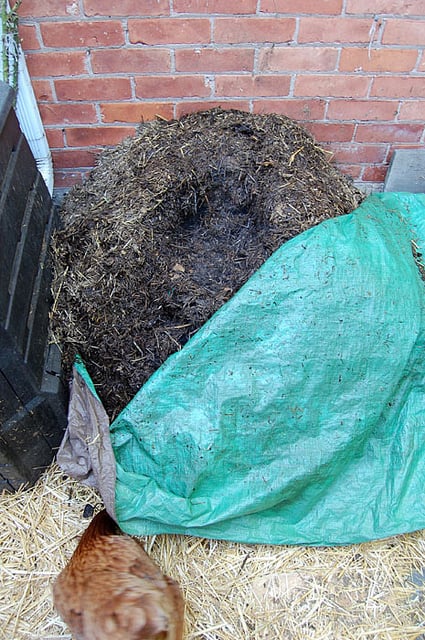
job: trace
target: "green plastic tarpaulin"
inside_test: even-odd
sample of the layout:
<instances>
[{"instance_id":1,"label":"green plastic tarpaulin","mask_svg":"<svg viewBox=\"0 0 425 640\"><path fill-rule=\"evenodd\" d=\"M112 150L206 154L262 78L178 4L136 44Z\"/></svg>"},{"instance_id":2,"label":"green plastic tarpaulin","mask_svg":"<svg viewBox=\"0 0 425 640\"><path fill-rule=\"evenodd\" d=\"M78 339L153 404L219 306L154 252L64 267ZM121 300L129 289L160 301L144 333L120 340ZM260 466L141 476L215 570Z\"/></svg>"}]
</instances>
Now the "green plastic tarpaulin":
<instances>
[{"instance_id":1,"label":"green plastic tarpaulin","mask_svg":"<svg viewBox=\"0 0 425 640\"><path fill-rule=\"evenodd\" d=\"M334 545L381 538L425 527L424 481L425 477L425 284L421 274L421 256L425 243L425 195L390 193L369 196L354 213L326 221L284 244L180 351L171 356L145 384L110 426L82 363L76 365L74 377L80 379L71 402L69 427L58 460L65 468L76 452L81 478L90 476L108 498L110 508L122 529L131 534L177 533L251 543ZM90 462L83 462L90 448ZM82 424L86 434L77 433Z\"/></svg>"}]
</instances>

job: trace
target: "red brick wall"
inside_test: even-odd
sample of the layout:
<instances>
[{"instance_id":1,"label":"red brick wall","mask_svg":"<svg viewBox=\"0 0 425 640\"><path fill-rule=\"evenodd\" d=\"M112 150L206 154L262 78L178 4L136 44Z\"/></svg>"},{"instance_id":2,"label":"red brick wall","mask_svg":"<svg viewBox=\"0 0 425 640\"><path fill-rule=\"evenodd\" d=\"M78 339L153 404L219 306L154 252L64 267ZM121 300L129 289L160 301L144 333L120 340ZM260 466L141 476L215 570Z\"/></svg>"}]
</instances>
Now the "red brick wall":
<instances>
[{"instance_id":1,"label":"red brick wall","mask_svg":"<svg viewBox=\"0 0 425 640\"><path fill-rule=\"evenodd\" d=\"M395 147L419 147L425 143L425 0L138 0L23 0L20 10L20 31L28 66L54 158L56 188L66 187L80 180L93 165L97 152L130 134L141 119L180 117L184 113L217 105L238 108L257 113L270 112L286 114L304 123L320 142L332 151L334 160L358 182L379 187Z\"/></svg>"}]
</instances>

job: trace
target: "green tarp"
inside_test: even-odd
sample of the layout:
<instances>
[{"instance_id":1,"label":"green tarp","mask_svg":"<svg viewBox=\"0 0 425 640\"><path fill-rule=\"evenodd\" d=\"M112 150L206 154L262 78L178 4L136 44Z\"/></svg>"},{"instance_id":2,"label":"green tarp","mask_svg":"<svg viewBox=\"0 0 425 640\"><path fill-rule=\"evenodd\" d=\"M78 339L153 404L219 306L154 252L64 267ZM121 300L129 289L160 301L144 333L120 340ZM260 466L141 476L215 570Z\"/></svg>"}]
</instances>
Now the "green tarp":
<instances>
[{"instance_id":1,"label":"green tarp","mask_svg":"<svg viewBox=\"0 0 425 640\"><path fill-rule=\"evenodd\" d=\"M425 284L421 276L421 254L425 244L425 195L381 194L368 197L354 213L324 222L284 244L198 332L181 351L168 358L109 427L115 466L115 514L122 529L131 534L179 533L253 543L336 545L384 537L425 527L424 481L425 477ZM81 363L76 374L88 379Z\"/></svg>"}]
</instances>

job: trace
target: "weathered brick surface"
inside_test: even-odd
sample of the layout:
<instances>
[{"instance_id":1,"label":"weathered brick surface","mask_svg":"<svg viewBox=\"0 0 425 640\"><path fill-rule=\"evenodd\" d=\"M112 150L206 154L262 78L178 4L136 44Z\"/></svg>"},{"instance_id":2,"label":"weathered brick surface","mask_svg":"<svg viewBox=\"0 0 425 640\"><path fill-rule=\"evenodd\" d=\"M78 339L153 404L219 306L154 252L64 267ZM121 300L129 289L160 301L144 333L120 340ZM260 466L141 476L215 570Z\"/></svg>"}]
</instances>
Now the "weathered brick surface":
<instances>
[{"instance_id":1,"label":"weathered brick surface","mask_svg":"<svg viewBox=\"0 0 425 640\"><path fill-rule=\"evenodd\" d=\"M25 0L20 7L20 36L54 160L56 187L67 187L86 176L98 152L131 134L140 120L178 117L196 110L218 106L258 113L278 112L303 122L346 172L364 184L382 182L394 147L424 146L425 80L425 0L246 0L144 0L140 4L131 0Z\"/></svg>"},{"instance_id":2,"label":"weathered brick surface","mask_svg":"<svg viewBox=\"0 0 425 640\"><path fill-rule=\"evenodd\" d=\"M54 100L53 91L53 81L41 79L43 80L32 79L32 85L36 99L39 103L47 102L55 104Z\"/></svg>"},{"instance_id":3,"label":"weathered brick surface","mask_svg":"<svg viewBox=\"0 0 425 640\"><path fill-rule=\"evenodd\" d=\"M257 0L214 0L214 3L209 0L174 0L173 5L174 12L186 14L188 13L213 14L232 14L236 15L241 14L252 14L256 12Z\"/></svg>"},{"instance_id":4,"label":"weathered brick surface","mask_svg":"<svg viewBox=\"0 0 425 640\"><path fill-rule=\"evenodd\" d=\"M421 20L401 20L392 18L388 18L385 22L385 26L382 41L384 45L410 45L414 46L418 45L425 46L425 33L424 22Z\"/></svg>"},{"instance_id":5,"label":"weathered brick surface","mask_svg":"<svg viewBox=\"0 0 425 640\"><path fill-rule=\"evenodd\" d=\"M374 77L370 96L392 98L425 98L425 77L399 76L401 77Z\"/></svg>"},{"instance_id":6,"label":"weathered brick surface","mask_svg":"<svg viewBox=\"0 0 425 640\"><path fill-rule=\"evenodd\" d=\"M75 185L80 183L86 178L89 173L89 169L84 170L84 168L82 168L78 171L68 168L64 170L60 170L59 168L55 170L55 188L59 190L64 189L68 189Z\"/></svg>"},{"instance_id":7,"label":"weathered brick surface","mask_svg":"<svg viewBox=\"0 0 425 640\"><path fill-rule=\"evenodd\" d=\"M371 23L370 19L349 17L340 18L318 17L301 17L300 21L298 39L298 43L368 43L370 39L370 33Z\"/></svg>"},{"instance_id":8,"label":"weathered brick surface","mask_svg":"<svg viewBox=\"0 0 425 640\"><path fill-rule=\"evenodd\" d=\"M49 145L53 151L59 149L63 148L65 145L63 130L62 129L58 129L46 128L46 134Z\"/></svg>"},{"instance_id":9,"label":"weathered brick surface","mask_svg":"<svg viewBox=\"0 0 425 640\"><path fill-rule=\"evenodd\" d=\"M339 165L340 169L347 175L351 177L355 180L359 180L361 176L362 170L361 166L356 164L356 165L347 164L340 162Z\"/></svg>"},{"instance_id":10,"label":"weathered brick surface","mask_svg":"<svg viewBox=\"0 0 425 640\"><path fill-rule=\"evenodd\" d=\"M59 101L92 101L129 99L131 96L131 86L129 78L82 78L78 79L62 79L55 81L55 90Z\"/></svg>"},{"instance_id":11,"label":"weathered brick surface","mask_svg":"<svg viewBox=\"0 0 425 640\"><path fill-rule=\"evenodd\" d=\"M258 99L253 101L253 112L261 114L271 113L275 113L289 117L301 122L310 121L323 121L326 107L326 101L318 99L310 99L306 100L298 99L286 99Z\"/></svg>"},{"instance_id":12,"label":"weathered brick surface","mask_svg":"<svg viewBox=\"0 0 425 640\"><path fill-rule=\"evenodd\" d=\"M27 17L32 19L39 17L43 18L46 17L64 17L70 15L70 3L66 0L26 0L20 5L19 12L21 18Z\"/></svg>"},{"instance_id":13,"label":"weathered brick surface","mask_svg":"<svg viewBox=\"0 0 425 640\"><path fill-rule=\"evenodd\" d=\"M423 126L419 124L400 124L359 124L356 133L355 139L359 142L379 142L383 140L390 142L420 142L423 130Z\"/></svg>"},{"instance_id":14,"label":"weathered brick surface","mask_svg":"<svg viewBox=\"0 0 425 640\"><path fill-rule=\"evenodd\" d=\"M417 121L424 122L424 116L425 106L424 101L414 100L406 101L401 104L399 112L399 121Z\"/></svg>"},{"instance_id":15,"label":"weathered brick surface","mask_svg":"<svg viewBox=\"0 0 425 640\"><path fill-rule=\"evenodd\" d=\"M27 64L30 75L33 78L50 76L51 77L72 76L86 74L86 52L67 51L67 52L56 51L54 52L28 53L26 57Z\"/></svg>"},{"instance_id":16,"label":"weathered brick surface","mask_svg":"<svg viewBox=\"0 0 425 640\"><path fill-rule=\"evenodd\" d=\"M355 128L355 124L348 124L316 123L307 123L306 127L314 136L318 141L331 143L338 142L351 142L353 138Z\"/></svg>"},{"instance_id":17,"label":"weathered brick surface","mask_svg":"<svg viewBox=\"0 0 425 640\"><path fill-rule=\"evenodd\" d=\"M171 55L168 49L149 48L121 49L115 49L106 48L92 51L91 56L91 66L93 73L109 75L113 74L156 73L161 72L168 73L171 69Z\"/></svg>"},{"instance_id":18,"label":"weathered brick surface","mask_svg":"<svg viewBox=\"0 0 425 640\"><path fill-rule=\"evenodd\" d=\"M21 42L23 48L27 51L34 49L39 49L40 45L40 41L38 37L35 25L19 25L19 35Z\"/></svg>"},{"instance_id":19,"label":"weathered brick surface","mask_svg":"<svg viewBox=\"0 0 425 640\"><path fill-rule=\"evenodd\" d=\"M84 10L85 16L120 16L126 18L130 16L138 16L140 12L140 8L139 4L143 4L143 15L150 16L156 16L169 15L170 11L170 7L169 0L143 0L143 3L139 3L134 0L83 0Z\"/></svg>"},{"instance_id":20,"label":"weathered brick surface","mask_svg":"<svg viewBox=\"0 0 425 640\"><path fill-rule=\"evenodd\" d=\"M339 15L342 9L342 0L294 0L290 1L286 0L261 0L260 8L262 12L279 13L314 14L320 14Z\"/></svg>"},{"instance_id":21,"label":"weathered brick surface","mask_svg":"<svg viewBox=\"0 0 425 640\"><path fill-rule=\"evenodd\" d=\"M425 8L423 0L373 0L373 2L370 0L346 0L346 12L354 14L370 14L374 15L379 14L397 14L401 16L416 15L423 17L425 12Z\"/></svg>"},{"instance_id":22,"label":"weathered brick surface","mask_svg":"<svg viewBox=\"0 0 425 640\"><path fill-rule=\"evenodd\" d=\"M275 96L289 95L290 85L290 78L287 76L266 76L262 75L252 76L218 76L216 79L216 95L221 96L242 96L246 97L255 96L255 97L262 96L268 97Z\"/></svg>"},{"instance_id":23,"label":"weathered brick surface","mask_svg":"<svg viewBox=\"0 0 425 640\"><path fill-rule=\"evenodd\" d=\"M181 72L206 72L210 73L232 71L238 72L245 71L250 71L253 69L255 52L254 49L241 48L237 49L230 47L214 48L204 48L178 49L175 54L175 61L176 71Z\"/></svg>"},{"instance_id":24,"label":"weathered brick surface","mask_svg":"<svg viewBox=\"0 0 425 640\"><path fill-rule=\"evenodd\" d=\"M173 107L172 103L163 103L138 101L136 102L101 103L100 106L102 122L106 123L133 123L137 124L143 121L152 120L158 117L169 119L173 118Z\"/></svg>"},{"instance_id":25,"label":"weathered brick surface","mask_svg":"<svg viewBox=\"0 0 425 640\"><path fill-rule=\"evenodd\" d=\"M381 101L369 99L359 99L343 100L333 99L329 104L327 114L328 120L335 120L344 121L351 120L355 122L368 121L375 121L379 120L386 121L393 121L398 112L399 100L390 101L390 100Z\"/></svg>"},{"instance_id":26,"label":"weathered brick surface","mask_svg":"<svg viewBox=\"0 0 425 640\"><path fill-rule=\"evenodd\" d=\"M177 75L173 76L147 76L136 78L136 94L138 98L162 98L207 97L212 93L210 88L202 76L196 76Z\"/></svg>"},{"instance_id":27,"label":"weathered brick surface","mask_svg":"<svg viewBox=\"0 0 425 640\"><path fill-rule=\"evenodd\" d=\"M91 168L96 160L96 153L100 150L96 149L89 150L85 149L82 150L78 149L64 149L54 151L52 155L56 168L60 169L71 168Z\"/></svg>"},{"instance_id":28,"label":"weathered brick surface","mask_svg":"<svg viewBox=\"0 0 425 640\"><path fill-rule=\"evenodd\" d=\"M418 60L418 54L416 50L410 49L399 49L395 50L383 49L347 48L342 51L339 68L340 71L373 72L393 73L410 72L414 70Z\"/></svg>"},{"instance_id":29,"label":"weathered brick surface","mask_svg":"<svg viewBox=\"0 0 425 640\"><path fill-rule=\"evenodd\" d=\"M370 79L366 77L354 75L333 75L335 74L319 75L309 74L307 75L298 75L295 82L294 95L297 96L327 97L330 99L336 97L344 97L348 98L359 97L366 97L370 83Z\"/></svg>"},{"instance_id":30,"label":"weathered brick surface","mask_svg":"<svg viewBox=\"0 0 425 640\"><path fill-rule=\"evenodd\" d=\"M75 103L61 103L57 104L47 103L41 103L39 108L41 116L45 126L53 126L73 123L76 124L93 124L97 122L97 114L94 105L90 103L85 104Z\"/></svg>"},{"instance_id":31,"label":"weathered brick surface","mask_svg":"<svg viewBox=\"0 0 425 640\"><path fill-rule=\"evenodd\" d=\"M387 168L382 165L378 166L371 166L365 167L362 176L363 182L371 182L375 183L379 182L383 182L385 179Z\"/></svg>"},{"instance_id":32,"label":"weathered brick surface","mask_svg":"<svg viewBox=\"0 0 425 640\"><path fill-rule=\"evenodd\" d=\"M124 35L121 22L109 20L107 21L98 21L90 23L85 21L71 22L48 22L40 25L40 28L44 46L58 48L68 48L94 46L115 46L124 44Z\"/></svg>"},{"instance_id":33,"label":"weathered brick surface","mask_svg":"<svg viewBox=\"0 0 425 640\"><path fill-rule=\"evenodd\" d=\"M128 20L129 39L132 44L162 45L189 44L204 44L210 42L210 23L208 19L202 18L161 18L156 19L132 19Z\"/></svg>"},{"instance_id":34,"label":"weathered brick surface","mask_svg":"<svg viewBox=\"0 0 425 640\"><path fill-rule=\"evenodd\" d=\"M224 43L228 44L247 43L255 42L260 43L270 42L275 43L289 42L294 38L296 23L294 18L277 18L264 17L260 18L250 17L241 17L237 19L227 17L215 19L214 40L217 43Z\"/></svg>"},{"instance_id":35,"label":"weathered brick surface","mask_svg":"<svg viewBox=\"0 0 425 640\"><path fill-rule=\"evenodd\" d=\"M65 134L67 142L70 147L84 147L89 148L95 146L116 145L124 138L130 135L134 134L134 127L126 126L111 126L109 127L74 127L65 129Z\"/></svg>"},{"instance_id":36,"label":"weathered brick surface","mask_svg":"<svg viewBox=\"0 0 425 640\"><path fill-rule=\"evenodd\" d=\"M259 58L259 68L261 72L272 71L331 71L336 69L338 57L338 49L334 47L313 47L309 46L301 47L297 46L291 47L265 47L260 51Z\"/></svg>"},{"instance_id":37,"label":"weathered brick surface","mask_svg":"<svg viewBox=\"0 0 425 640\"><path fill-rule=\"evenodd\" d=\"M365 144L335 144L331 147L334 153L334 158L340 162L353 164L361 162L368 165L383 162L386 158L388 146L385 142L379 145Z\"/></svg>"}]
</instances>

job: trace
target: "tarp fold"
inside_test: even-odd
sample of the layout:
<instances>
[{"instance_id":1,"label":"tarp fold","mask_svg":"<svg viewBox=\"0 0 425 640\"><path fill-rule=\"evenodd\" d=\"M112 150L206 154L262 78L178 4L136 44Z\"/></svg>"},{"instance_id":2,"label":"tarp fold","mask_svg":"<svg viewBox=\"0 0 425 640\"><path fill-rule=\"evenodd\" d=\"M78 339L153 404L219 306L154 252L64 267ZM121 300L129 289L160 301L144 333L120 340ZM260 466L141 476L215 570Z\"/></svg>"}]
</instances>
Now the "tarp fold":
<instances>
[{"instance_id":1,"label":"tarp fold","mask_svg":"<svg viewBox=\"0 0 425 640\"><path fill-rule=\"evenodd\" d=\"M115 513L121 528L131 534L178 533L252 543L331 545L381 538L425 527L424 481L425 475L425 291L420 257L425 246L425 195L385 193L368 197L354 213L326 221L284 244L178 353L172 355L152 376L110 426L110 441L115 461L96 478L115 487ZM92 411L89 419L100 420Z\"/></svg>"}]
</instances>

